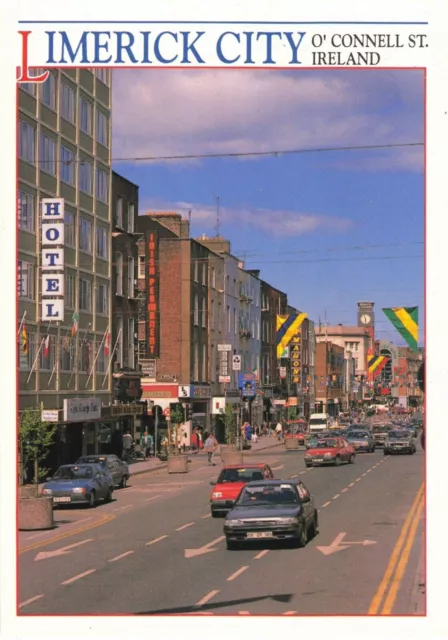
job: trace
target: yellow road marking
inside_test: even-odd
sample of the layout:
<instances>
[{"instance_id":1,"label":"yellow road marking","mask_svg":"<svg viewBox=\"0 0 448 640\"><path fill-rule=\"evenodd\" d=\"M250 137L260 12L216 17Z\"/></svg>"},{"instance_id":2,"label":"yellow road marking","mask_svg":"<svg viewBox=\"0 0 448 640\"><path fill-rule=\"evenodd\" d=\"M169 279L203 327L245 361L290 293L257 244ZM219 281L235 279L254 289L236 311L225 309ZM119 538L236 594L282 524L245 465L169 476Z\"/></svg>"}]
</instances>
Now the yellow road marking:
<instances>
[{"instance_id":1,"label":"yellow road marking","mask_svg":"<svg viewBox=\"0 0 448 640\"><path fill-rule=\"evenodd\" d=\"M368 611L368 615L376 615L380 608L381 603L393 577L398 561L413 519L418 509L420 501L422 501L424 489L424 484L423 482L418 492L409 511L400 533L399 537L393 550L387 567L385 573L373 598Z\"/></svg>"}]
</instances>

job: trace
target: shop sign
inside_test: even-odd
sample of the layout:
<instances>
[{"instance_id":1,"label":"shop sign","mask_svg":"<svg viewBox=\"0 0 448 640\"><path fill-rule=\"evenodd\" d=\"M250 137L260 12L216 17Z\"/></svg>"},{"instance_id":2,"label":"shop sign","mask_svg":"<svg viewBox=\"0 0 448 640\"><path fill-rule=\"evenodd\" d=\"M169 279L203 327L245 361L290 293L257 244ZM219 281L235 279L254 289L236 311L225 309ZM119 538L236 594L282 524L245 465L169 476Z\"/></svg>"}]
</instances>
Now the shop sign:
<instances>
[{"instance_id":1,"label":"shop sign","mask_svg":"<svg viewBox=\"0 0 448 640\"><path fill-rule=\"evenodd\" d=\"M238 373L238 386L242 393L243 397L250 397L255 396L256 392L256 384L255 375L251 373Z\"/></svg>"},{"instance_id":2,"label":"shop sign","mask_svg":"<svg viewBox=\"0 0 448 640\"><path fill-rule=\"evenodd\" d=\"M150 398L153 399L161 399L165 398L172 399L178 399L178 389L177 385L159 385L155 384L153 385L142 385L143 393L142 397L146 399Z\"/></svg>"},{"instance_id":3,"label":"shop sign","mask_svg":"<svg viewBox=\"0 0 448 640\"><path fill-rule=\"evenodd\" d=\"M112 405L110 412L111 416L136 415L140 415L143 414L143 409L142 405L137 404L133 405L119 404L121 405Z\"/></svg>"},{"instance_id":4,"label":"shop sign","mask_svg":"<svg viewBox=\"0 0 448 640\"><path fill-rule=\"evenodd\" d=\"M55 409L57 410L42 410L41 417L42 422L46 422L57 423L59 420L59 410Z\"/></svg>"},{"instance_id":5,"label":"shop sign","mask_svg":"<svg viewBox=\"0 0 448 640\"><path fill-rule=\"evenodd\" d=\"M238 355L233 355L232 360L232 369L235 371L240 371L241 369L241 356L237 354Z\"/></svg>"},{"instance_id":6,"label":"shop sign","mask_svg":"<svg viewBox=\"0 0 448 640\"><path fill-rule=\"evenodd\" d=\"M184 398L190 398L192 397L193 389L194 388L189 385L179 385L178 388L178 393L177 397L181 399Z\"/></svg>"},{"instance_id":7,"label":"shop sign","mask_svg":"<svg viewBox=\"0 0 448 640\"><path fill-rule=\"evenodd\" d=\"M147 289L148 333L148 353L151 358L155 358L159 357L159 282L158 255L158 234L154 232L150 232L148 237L147 258L148 256Z\"/></svg>"},{"instance_id":8,"label":"shop sign","mask_svg":"<svg viewBox=\"0 0 448 640\"><path fill-rule=\"evenodd\" d=\"M41 262L42 266L41 285L41 321L54 321L60 322L64 320L64 241L64 198L43 198L41 202Z\"/></svg>"},{"instance_id":9,"label":"shop sign","mask_svg":"<svg viewBox=\"0 0 448 640\"><path fill-rule=\"evenodd\" d=\"M286 405L286 400L284 399L273 399L272 402L275 405L282 405L280 406Z\"/></svg>"},{"instance_id":10,"label":"shop sign","mask_svg":"<svg viewBox=\"0 0 448 640\"><path fill-rule=\"evenodd\" d=\"M217 347L218 352L230 352L232 349L232 345L230 344L218 344Z\"/></svg>"},{"instance_id":11,"label":"shop sign","mask_svg":"<svg viewBox=\"0 0 448 640\"><path fill-rule=\"evenodd\" d=\"M208 386L202 386L201 385L192 387L193 393L192 397L195 399L204 398L204 399L211 398L211 388Z\"/></svg>"},{"instance_id":12,"label":"shop sign","mask_svg":"<svg viewBox=\"0 0 448 640\"><path fill-rule=\"evenodd\" d=\"M223 350L219 351L219 346L228 346L226 345L218 345L219 357L219 383L229 383L231 380L229 369L229 350Z\"/></svg>"},{"instance_id":13,"label":"shop sign","mask_svg":"<svg viewBox=\"0 0 448 640\"><path fill-rule=\"evenodd\" d=\"M156 378L156 359L144 359L139 361L139 365L140 364L143 377L148 378Z\"/></svg>"},{"instance_id":14,"label":"shop sign","mask_svg":"<svg viewBox=\"0 0 448 640\"><path fill-rule=\"evenodd\" d=\"M84 399L78 398L72 399L64 399L63 406L63 414L65 422L81 422L86 420L99 419L101 416L101 408L102 404L100 398L88 398Z\"/></svg>"},{"instance_id":15,"label":"shop sign","mask_svg":"<svg viewBox=\"0 0 448 640\"><path fill-rule=\"evenodd\" d=\"M219 415L223 414L225 409L226 401L225 397L213 397L212 400L212 414L215 415Z\"/></svg>"},{"instance_id":16,"label":"shop sign","mask_svg":"<svg viewBox=\"0 0 448 640\"><path fill-rule=\"evenodd\" d=\"M280 379L285 379L287 376L287 371L286 367L280 367L279 370Z\"/></svg>"}]
</instances>

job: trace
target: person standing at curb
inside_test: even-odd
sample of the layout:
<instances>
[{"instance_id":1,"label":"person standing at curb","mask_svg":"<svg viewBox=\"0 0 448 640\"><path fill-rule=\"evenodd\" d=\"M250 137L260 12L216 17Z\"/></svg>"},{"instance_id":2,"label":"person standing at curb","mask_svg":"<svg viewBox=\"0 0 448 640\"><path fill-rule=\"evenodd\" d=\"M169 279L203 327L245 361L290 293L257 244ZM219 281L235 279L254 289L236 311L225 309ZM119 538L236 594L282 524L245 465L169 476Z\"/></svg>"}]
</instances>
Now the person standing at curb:
<instances>
[{"instance_id":1,"label":"person standing at curb","mask_svg":"<svg viewBox=\"0 0 448 640\"><path fill-rule=\"evenodd\" d=\"M205 443L205 451L207 452L208 460L208 464L211 465L216 466L215 460L214 458L217 446L217 441L214 435L210 434L207 439Z\"/></svg>"},{"instance_id":2,"label":"person standing at curb","mask_svg":"<svg viewBox=\"0 0 448 640\"><path fill-rule=\"evenodd\" d=\"M279 441L282 439L283 426L282 425L280 421L276 424L275 432Z\"/></svg>"}]
</instances>

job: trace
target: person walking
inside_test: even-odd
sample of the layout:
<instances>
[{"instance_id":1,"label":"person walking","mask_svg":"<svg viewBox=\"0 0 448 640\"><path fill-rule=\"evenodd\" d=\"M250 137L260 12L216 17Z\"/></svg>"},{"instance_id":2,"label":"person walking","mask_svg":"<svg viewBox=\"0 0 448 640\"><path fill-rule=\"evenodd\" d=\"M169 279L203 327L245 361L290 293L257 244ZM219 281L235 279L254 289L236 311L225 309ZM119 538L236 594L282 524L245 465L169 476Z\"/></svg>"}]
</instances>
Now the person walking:
<instances>
[{"instance_id":1,"label":"person walking","mask_svg":"<svg viewBox=\"0 0 448 640\"><path fill-rule=\"evenodd\" d=\"M147 433L146 446L146 450L145 452L147 457L150 458L152 457L152 452L154 443L154 439L152 435L152 434Z\"/></svg>"},{"instance_id":2,"label":"person walking","mask_svg":"<svg viewBox=\"0 0 448 640\"><path fill-rule=\"evenodd\" d=\"M140 445L144 458L143 458L145 461L148 456L147 453L148 444L147 446L148 435L148 432L146 431L141 435L140 440Z\"/></svg>"},{"instance_id":3,"label":"person walking","mask_svg":"<svg viewBox=\"0 0 448 640\"><path fill-rule=\"evenodd\" d=\"M132 437L129 432L130 431L125 431L125 432L122 437L122 456L123 460L127 460L129 459L129 455L131 450L133 441L132 442Z\"/></svg>"},{"instance_id":4,"label":"person walking","mask_svg":"<svg viewBox=\"0 0 448 640\"><path fill-rule=\"evenodd\" d=\"M279 441L282 439L283 427L280 421L279 421L276 426L275 428L275 432Z\"/></svg>"},{"instance_id":5,"label":"person walking","mask_svg":"<svg viewBox=\"0 0 448 640\"><path fill-rule=\"evenodd\" d=\"M214 458L217 446L217 441L214 435L210 434L207 439L205 443L205 451L207 452L208 460L208 464L211 465L216 466L215 460Z\"/></svg>"}]
</instances>

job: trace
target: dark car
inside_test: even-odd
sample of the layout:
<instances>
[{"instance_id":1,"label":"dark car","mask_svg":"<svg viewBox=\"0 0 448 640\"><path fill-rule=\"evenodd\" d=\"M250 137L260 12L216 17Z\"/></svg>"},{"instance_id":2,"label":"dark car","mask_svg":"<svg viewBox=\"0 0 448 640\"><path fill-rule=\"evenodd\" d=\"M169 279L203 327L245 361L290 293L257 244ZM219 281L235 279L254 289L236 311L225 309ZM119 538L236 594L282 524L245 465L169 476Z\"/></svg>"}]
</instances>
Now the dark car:
<instances>
[{"instance_id":1,"label":"dark car","mask_svg":"<svg viewBox=\"0 0 448 640\"><path fill-rule=\"evenodd\" d=\"M48 478L48 481L43 485L42 492L43 496L53 497L53 504L84 504L91 507L95 507L99 499L109 502L112 498L113 491L114 487L112 478L102 466L97 464L83 464L81 465L62 465L56 472L52 478Z\"/></svg>"},{"instance_id":2,"label":"dark car","mask_svg":"<svg viewBox=\"0 0 448 640\"><path fill-rule=\"evenodd\" d=\"M383 447L386 439L388 435L392 428L390 425L377 425L373 427L373 436L375 443L375 445L379 447Z\"/></svg>"},{"instance_id":3,"label":"dark car","mask_svg":"<svg viewBox=\"0 0 448 640\"><path fill-rule=\"evenodd\" d=\"M323 439L332 437L332 432L328 431L324 432L322 432L311 434L309 438L305 443L306 449L309 449L313 447L318 441Z\"/></svg>"},{"instance_id":4,"label":"dark car","mask_svg":"<svg viewBox=\"0 0 448 640\"><path fill-rule=\"evenodd\" d=\"M313 497L301 481L269 480L248 483L241 491L233 509L227 514L224 524L224 531L228 550L234 550L244 543L265 540L283 540L293 542L295 546L302 547L306 545L307 541L316 535L318 528L318 516Z\"/></svg>"},{"instance_id":5,"label":"dark car","mask_svg":"<svg viewBox=\"0 0 448 640\"><path fill-rule=\"evenodd\" d=\"M75 464L99 464L112 476L115 486L119 486L121 488L125 488L129 479L130 474L128 465L115 455L106 454L104 455L94 455L84 456L78 459Z\"/></svg>"},{"instance_id":6,"label":"dark car","mask_svg":"<svg viewBox=\"0 0 448 640\"><path fill-rule=\"evenodd\" d=\"M408 431L404 429L400 430L395 429L389 433L384 445L384 455L403 454L407 454L411 455L416 453L416 445L412 434Z\"/></svg>"},{"instance_id":7,"label":"dark car","mask_svg":"<svg viewBox=\"0 0 448 640\"><path fill-rule=\"evenodd\" d=\"M350 430L347 434L345 439L354 446L356 452L365 452L370 453L375 451L375 442L372 435L370 431L362 430L356 429L358 430Z\"/></svg>"}]
</instances>

